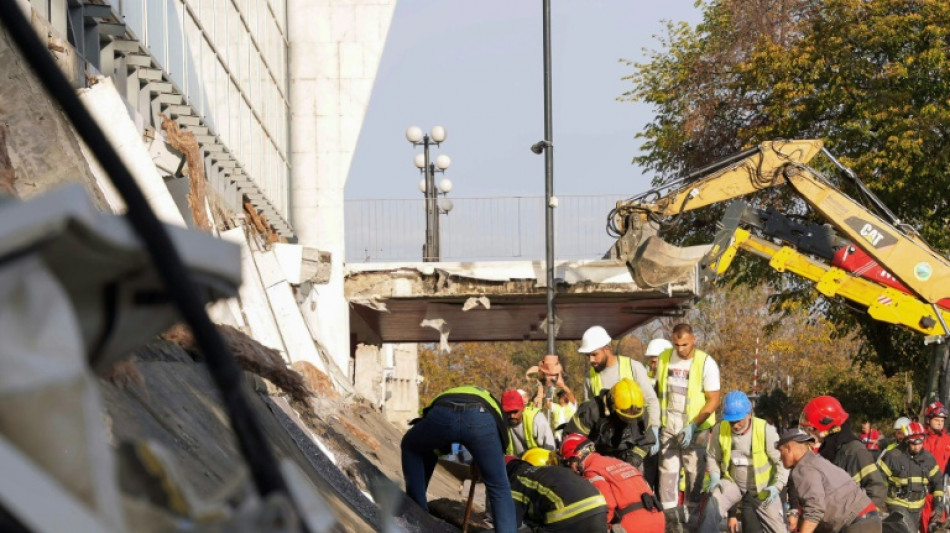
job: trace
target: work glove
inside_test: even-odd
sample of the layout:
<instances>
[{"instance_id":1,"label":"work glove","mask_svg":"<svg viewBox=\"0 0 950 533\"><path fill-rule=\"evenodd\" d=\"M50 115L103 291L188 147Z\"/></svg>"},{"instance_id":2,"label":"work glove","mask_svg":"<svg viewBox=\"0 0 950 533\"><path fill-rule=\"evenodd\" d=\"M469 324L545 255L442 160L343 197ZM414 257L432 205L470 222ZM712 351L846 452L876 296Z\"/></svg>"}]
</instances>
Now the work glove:
<instances>
[{"instance_id":1,"label":"work glove","mask_svg":"<svg viewBox=\"0 0 950 533\"><path fill-rule=\"evenodd\" d=\"M929 525L929 531L935 531L943 522L943 514L946 509L946 506L942 498L940 499L935 498L934 501L931 521Z\"/></svg>"},{"instance_id":2,"label":"work glove","mask_svg":"<svg viewBox=\"0 0 950 533\"><path fill-rule=\"evenodd\" d=\"M687 447L692 443L693 437L697 427L695 423L691 422L686 426L678 433L677 437L680 442L680 447L685 448Z\"/></svg>"},{"instance_id":3,"label":"work glove","mask_svg":"<svg viewBox=\"0 0 950 533\"><path fill-rule=\"evenodd\" d=\"M715 488L720 485L721 481L721 473L709 473L709 480L706 491L711 494Z\"/></svg>"},{"instance_id":4,"label":"work glove","mask_svg":"<svg viewBox=\"0 0 950 533\"><path fill-rule=\"evenodd\" d=\"M650 450L650 455L654 455L658 454L660 449L659 428L658 426L654 426L650 428L654 435L654 443Z\"/></svg>"},{"instance_id":5,"label":"work glove","mask_svg":"<svg viewBox=\"0 0 950 533\"><path fill-rule=\"evenodd\" d=\"M766 489L759 493L759 498L763 501L765 505L770 505L779 498L780 492L778 488L772 485L766 487Z\"/></svg>"}]
</instances>

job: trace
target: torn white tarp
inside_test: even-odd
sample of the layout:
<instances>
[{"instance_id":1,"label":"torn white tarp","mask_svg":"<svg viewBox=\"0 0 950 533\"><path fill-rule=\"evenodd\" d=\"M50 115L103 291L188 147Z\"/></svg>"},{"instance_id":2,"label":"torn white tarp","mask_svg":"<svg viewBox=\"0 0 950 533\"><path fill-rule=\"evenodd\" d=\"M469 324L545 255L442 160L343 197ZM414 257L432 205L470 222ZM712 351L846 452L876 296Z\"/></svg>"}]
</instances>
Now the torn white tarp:
<instances>
[{"instance_id":1,"label":"torn white tarp","mask_svg":"<svg viewBox=\"0 0 950 533\"><path fill-rule=\"evenodd\" d=\"M451 330L450 325L442 318L434 317L423 319L420 323L420 327L429 327L434 329L439 332L440 338L440 351L450 354L451 350L447 340Z\"/></svg>"},{"instance_id":2,"label":"torn white tarp","mask_svg":"<svg viewBox=\"0 0 950 533\"><path fill-rule=\"evenodd\" d=\"M478 297L471 297L467 299L463 305L462 310L467 311L476 307L479 305L483 306L486 309L490 309L490 301L488 297L484 296Z\"/></svg>"}]
</instances>

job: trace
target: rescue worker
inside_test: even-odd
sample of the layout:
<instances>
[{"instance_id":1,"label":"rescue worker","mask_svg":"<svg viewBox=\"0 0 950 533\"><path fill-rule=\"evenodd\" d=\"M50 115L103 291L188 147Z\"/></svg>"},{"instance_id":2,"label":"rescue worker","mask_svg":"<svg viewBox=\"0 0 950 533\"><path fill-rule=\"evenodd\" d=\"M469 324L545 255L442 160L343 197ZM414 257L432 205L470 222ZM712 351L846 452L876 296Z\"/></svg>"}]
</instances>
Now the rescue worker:
<instances>
[{"instance_id":1,"label":"rescue worker","mask_svg":"<svg viewBox=\"0 0 950 533\"><path fill-rule=\"evenodd\" d=\"M554 431L555 438L560 439L563 433L561 426L569 422L576 412L578 407L575 396L569 387L560 378L557 384L558 389L556 393L554 401L550 402L548 407L549 417L549 425Z\"/></svg>"},{"instance_id":2,"label":"rescue worker","mask_svg":"<svg viewBox=\"0 0 950 533\"><path fill-rule=\"evenodd\" d=\"M931 495L937 503L934 514L939 515L943 510L943 494L942 477L933 455L923 448L926 432L923 426L917 422L910 422L904 430L905 440L898 446L882 456L877 463L888 484L888 493L887 502L889 514L888 522L895 521L894 516L898 513L908 533L915 532L920 522L920 516L927 494Z\"/></svg>"},{"instance_id":3,"label":"rescue worker","mask_svg":"<svg viewBox=\"0 0 950 533\"><path fill-rule=\"evenodd\" d=\"M421 418L414 420L401 442L402 470L406 485L407 495L427 511L426 490L442 450L449 450L454 442L460 443L470 452L484 482L496 531L514 533L517 529L514 505L510 496L510 487L504 464L504 454L509 445L509 431L503 419L500 404L487 390L474 386L462 386L443 391L423 410Z\"/></svg>"},{"instance_id":4,"label":"rescue worker","mask_svg":"<svg viewBox=\"0 0 950 533\"><path fill-rule=\"evenodd\" d=\"M604 390L608 390L621 380L627 378L632 379L640 387L645 399L646 419L646 426L654 435L655 446L649 451L655 455L659 450L660 405L647 371L641 363L629 357L615 355L610 345L612 339L602 326L594 326L585 331L578 353L587 354L590 365L589 374L585 381L586 400L594 398Z\"/></svg>"},{"instance_id":5,"label":"rescue worker","mask_svg":"<svg viewBox=\"0 0 950 533\"><path fill-rule=\"evenodd\" d=\"M756 515L741 519L745 525L757 519L763 530L770 533L785 533L786 529L782 502L780 494L787 482L788 472L782 464L780 455L776 447L778 436L776 429L764 420L753 416L751 401L742 391L731 391L725 396L723 404L723 421L715 427L710 439L707 454L707 465L709 480L707 491L711 497L706 503L699 531L703 533L712 533L718 531L720 523L732 507L741 502L749 504L742 507Z\"/></svg>"},{"instance_id":6,"label":"rescue worker","mask_svg":"<svg viewBox=\"0 0 950 533\"><path fill-rule=\"evenodd\" d=\"M848 473L863 489L881 512L886 512L887 485L871 454L858 439L846 422L849 416L837 399L831 396L820 396L813 399L805 406L799 422L799 426L820 440L819 454L823 457Z\"/></svg>"},{"instance_id":7,"label":"rescue worker","mask_svg":"<svg viewBox=\"0 0 950 533\"><path fill-rule=\"evenodd\" d=\"M665 529L665 519L657 499L637 468L621 460L596 453L592 442L582 434L568 434L560 445L559 454L562 463L578 474L582 476L601 492L606 500L608 509L607 519L610 524L610 531L614 533L663 533Z\"/></svg>"},{"instance_id":8,"label":"rescue worker","mask_svg":"<svg viewBox=\"0 0 950 533\"><path fill-rule=\"evenodd\" d=\"M801 504L801 519L798 523L798 533L826 532L865 533L881 533L882 521L875 505L847 473L820 455L811 451L816 437L796 427L787 431L780 436L777 445L784 467L790 470L790 481L796 488Z\"/></svg>"},{"instance_id":9,"label":"rescue worker","mask_svg":"<svg viewBox=\"0 0 950 533\"><path fill-rule=\"evenodd\" d=\"M573 474L570 470L557 466L535 466L514 456L506 456L505 461L518 526L526 524L535 532L607 532L608 509L606 499L595 487Z\"/></svg>"},{"instance_id":10,"label":"rescue worker","mask_svg":"<svg viewBox=\"0 0 950 533\"><path fill-rule=\"evenodd\" d=\"M672 343L666 339L660 338L654 338L648 344L644 354L647 360L647 365L648 375L655 391L657 381L656 376L659 355L664 351L672 348ZM659 462L660 458L658 453L651 453L644 461L642 468L644 476L651 487L656 487L658 482L659 472Z\"/></svg>"},{"instance_id":11,"label":"rescue worker","mask_svg":"<svg viewBox=\"0 0 950 533\"><path fill-rule=\"evenodd\" d=\"M555 446L554 437L547 419L544 415L540 414L540 410L532 406L525 406L523 396L516 390L508 390L503 395L501 405L510 436L506 454L511 455L519 455L532 448L540 447L553 450Z\"/></svg>"},{"instance_id":12,"label":"rescue worker","mask_svg":"<svg viewBox=\"0 0 950 533\"><path fill-rule=\"evenodd\" d=\"M927 435L924 442L924 448L933 455L942 474L946 474L945 468L950 457L950 437L947 433L945 425L948 413L947 408L940 402L932 402L925 410L926 427ZM928 495L921 513L921 532L926 533L930 532L930 524L935 521L941 521L946 517L933 513L933 497Z\"/></svg>"},{"instance_id":13,"label":"rescue worker","mask_svg":"<svg viewBox=\"0 0 950 533\"><path fill-rule=\"evenodd\" d=\"M644 399L641 389L632 379L625 378L617 383L608 391L581 405L577 413L565 427L565 433L579 433L589 437L598 453L626 461L639 469L655 442L653 433L644 429L642 418L644 407Z\"/></svg>"},{"instance_id":14,"label":"rescue worker","mask_svg":"<svg viewBox=\"0 0 950 533\"><path fill-rule=\"evenodd\" d=\"M894 433L894 437L884 448L878 458L878 462L889 451L894 449L905 439L905 435L904 431L911 421L908 417L899 417L894 423L893 427Z\"/></svg>"},{"instance_id":15,"label":"rescue worker","mask_svg":"<svg viewBox=\"0 0 950 533\"><path fill-rule=\"evenodd\" d=\"M661 449L658 492L669 522L676 521L680 526L698 521L697 509L701 498L709 429L715 424L715 412L720 403L720 371L715 359L696 347L693 331L689 324L679 324L672 330L673 347L659 354L657 369L657 389L661 412ZM681 469L685 472L685 508L678 505Z\"/></svg>"},{"instance_id":16,"label":"rescue worker","mask_svg":"<svg viewBox=\"0 0 950 533\"><path fill-rule=\"evenodd\" d=\"M666 339L660 338L656 338L651 340L648 344L644 355L648 362L648 375L654 387L656 386L656 371L658 363L658 356L664 351L673 348L672 343Z\"/></svg>"},{"instance_id":17,"label":"rescue worker","mask_svg":"<svg viewBox=\"0 0 950 533\"><path fill-rule=\"evenodd\" d=\"M532 448L523 453L520 459L534 466L554 466L558 464L557 456L555 451L542 448Z\"/></svg>"},{"instance_id":18,"label":"rescue worker","mask_svg":"<svg viewBox=\"0 0 950 533\"><path fill-rule=\"evenodd\" d=\"M880 444L881 436L879 432L871 427L870 421L866 420L862 423L862 431L858 438L872 454L875 458L878 456L881 449Z\"/></svg>"}]
</instances>

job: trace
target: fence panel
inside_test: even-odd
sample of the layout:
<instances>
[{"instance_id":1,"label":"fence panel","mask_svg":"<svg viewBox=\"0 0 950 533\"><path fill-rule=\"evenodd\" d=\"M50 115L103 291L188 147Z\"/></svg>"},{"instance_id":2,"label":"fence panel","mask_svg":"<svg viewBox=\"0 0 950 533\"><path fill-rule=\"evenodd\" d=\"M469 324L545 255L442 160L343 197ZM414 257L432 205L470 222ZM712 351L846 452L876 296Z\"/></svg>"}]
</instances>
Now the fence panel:
<instances>
[{"instance_id":1,"label":"fence panel","mask_svg":"<svg viewBox=\"0 0 950 533\"><path fill-rule=\"evenodd\" d=\"M545 256L545 214L544 197L451 198L454 207L449 214L440 215L441 257L443 261L506 260L543 260ZM356 262L421 261L425 239L425 200L421 199L347 200L345 206L346 261ZM602 257L613 243L605 230L607 214L623 196L558 196L559 205L554 211L555 259L596 259Z\"/></svg>"}]
</instances>

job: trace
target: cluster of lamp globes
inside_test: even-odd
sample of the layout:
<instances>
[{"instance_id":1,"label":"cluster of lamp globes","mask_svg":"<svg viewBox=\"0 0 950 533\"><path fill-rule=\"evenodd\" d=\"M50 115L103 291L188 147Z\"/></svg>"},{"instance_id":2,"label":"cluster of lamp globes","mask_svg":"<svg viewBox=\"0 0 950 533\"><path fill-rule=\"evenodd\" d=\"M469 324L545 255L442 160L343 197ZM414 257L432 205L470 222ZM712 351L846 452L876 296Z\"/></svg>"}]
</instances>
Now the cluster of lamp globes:
<instances>
[{"instance_id":1,"label":"cluster of lamp globes","mask_svg":"<svg viewBox=\"0 0 950 533\"><path fill-rule=\"evenodd\" d=\"M406 139L414 145L424 144L426 135L420 127L413 126L406 129ZM446 132L443 126L434 126L426 137L437 146L446 139ZM440 154L435 158L434 165L436 171L443 172L450 166L451 160L448 155ZM450 179L444 177L437 183L438 193L444 195L451 191L452 183ZM425 167L426 159L426 153L419 153L414 156L414 164L424 175L428 171ZM452 210L454 204L448 198L444 197L438 200L438 207L441 212L446 214ZM419 181L419 188L422 193L426 194L426 177Z\"/></svg>"}]
</instances>

